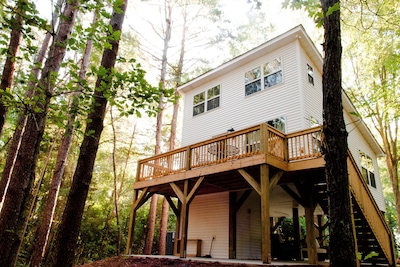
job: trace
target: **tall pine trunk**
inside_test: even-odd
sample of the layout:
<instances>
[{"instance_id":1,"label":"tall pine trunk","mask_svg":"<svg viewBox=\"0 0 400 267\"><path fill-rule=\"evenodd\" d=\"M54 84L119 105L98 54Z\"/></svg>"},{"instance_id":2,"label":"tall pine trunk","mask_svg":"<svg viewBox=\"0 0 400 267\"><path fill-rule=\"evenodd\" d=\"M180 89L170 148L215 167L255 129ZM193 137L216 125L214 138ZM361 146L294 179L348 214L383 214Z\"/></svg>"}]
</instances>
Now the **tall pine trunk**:
<instances>
[{"instance_id":1,"label":"tall pine trunk","mask_svg":"<svg viewBox=\"0 0 400 267\"><path fill-rule=\"evenodd\" d=\"M19 0L16 5L16 13L14 17L10 20L11 28L10 39L8 47L6 54L6 61L3 67L3 72L1 77L0 90L6 90L7 88L11 89L15 68L16 56L20 42L22 34L23 16L24 18L25 9L24 5L26 4L26 0ZM5 122L7 112L7 108L4 104L0 97L0 137L2 133Z\"/></svg>"},{"instance_id":2,"label":"tall pine trunk","mask_svg":"<svg viewBox=\"0 0 400 267\"><path fill-rule=\"evenodd\" d=\"M66 128L59 147L56 162L50 187L42 214L40 224L36 233L34 248L31 259L31 266L33 267L40 266L43 258L49 235L59 192L69 152L72 142L74 131L74 125L76 118L76 114L79 107L79 90L71 95L71 102L70 111ZM79 79L84 81L90 61L90 56L92 51L93 43L92 39L88 39L82 60L81 67L79 74ZM92 23L96 23L97 19L96 11ZM80 89L82 89L80 85Z\"/></svg>"},{"instance_id":3,"label":"tall pine trunk","mask_svg":"<svg viewBox=\"0 0 400 267\"><path fill-rule=\"evenodd\" d=\"M11 144L8 153L5 166L3 169L2 177L0 181L0 211L1 211L3 204L5 193L7 190L9 183L10 173L11 175L16 156L18 153L21 141L21 137L25 129L27 118L26 110L19 113L17 121L17 126L14 132ZM39 77L40 68L45 58L46 52L49 46L52 36L56 33L55 29L55 25L57 22L58 17L56 13L57 12L53 12L52 25L52 32L48 32L45 36L40 49L35 60L34 64L32 65L31 78L28 83L26 92L25 93L25 98L29 99L33 96L34 88ZM57 6L60 7L63 0L58 0Z\"/></svg>"},{"instance_id":4,"label":"tall pine trunk","mask_svg":"<svg viewBox=\"0 0 400 267\"><path fill-rule=\"evenodd\" d=\"M98 76L90 113L87 120L88 122L85 131L85 136L81 144L79 157L62 219L55 242L55 247L53 256L53 266L58 267L69 266L73 266L76 246L78 238L85 204L92 177L94 164L99 144L100 137L103 129L103 124L107 103L107 99L104 94L111 87L112 79L111 73L117 58L119 43L119 39L110 38L111 49L105 49L102 56L101 65L105 73ZM121 6L115 8L110 23L113 30L109 33L112 37L115 32L121 31L128 1L123 0Z\"/></svg>"},{"instance_id":5,"label":"tall pine trunk","mask_svg":"<svg viewBox=\"0 0 400 267\"><path fill-rule=\"evenodd\" d=\"M66 3L60 30L57 35L50 50L50 55L46 61L41 78L38 84L35 88L34 96L39 99L35 107L41 111L30 113L26 120L24 134L21 136L18 154L12 159L7 158L7 162L13 163L12 173L9 174L9 184L5 196L2 210L0 216L0 256L0 266L13 266L17 256L17 251L22 239L21 235L26 217L26 205L35 176L35 171L40 144L44 131L49 104L54 88L54 73L58 72L66 52L67 42L71 32L78 9L76 0ZM7 157L14 156L14 153L9 153Z\"/></svg>"},{"instance_id":6,"label":"tall pine trunk","mask_svg":"<svg viewBox=\"0 0 400 267\"><path fill-rule=\"evenodd\" d=\"M167 56L171 35L172 9L170 5L167 6L167 1L164 1L164 7L166 27L163 40L164 42L163 53L162 57L161 66L160 83L162 88L165 88L167 68L167 62L168 64ZM149 214L146 240L145 243L144 254L151 254L152 250L152 246L154 237L156 216L157 212L157 207L158 195L154 194L151 199ZM161 153L162 134L163 122L163 117L165 105L163 96L162 98L161 96L159 104L159 112L157 113L156 134L156 141L155 154L157 155ZM165 244L163 249L161 247L159 253L162 254L162 251L165 251ZM160 239L166 237L161 237L166 233L160 233Z\"/></svg>"},{"instance_id":7,"label":"tall pine trunk","mask_svg":"<svg viewBox=\"0 0 400 267\"><path fill-rule=\"evenodd\" d=\"M326 174L329 205L330 235L330 251L329 255L331 267L356 267L355 243L353 231L352 213L347 162L347 153L348 148L347 141L347 133L343 115L341 77L341 57L342 51L341 40L339 0L321 0L324 17L325 38L324 47L325 54L323 68L323 113L324 155L326 163L325 170ZM329 14L328 11L329 7L335 10Z\"/></svg>"}]
</instances>

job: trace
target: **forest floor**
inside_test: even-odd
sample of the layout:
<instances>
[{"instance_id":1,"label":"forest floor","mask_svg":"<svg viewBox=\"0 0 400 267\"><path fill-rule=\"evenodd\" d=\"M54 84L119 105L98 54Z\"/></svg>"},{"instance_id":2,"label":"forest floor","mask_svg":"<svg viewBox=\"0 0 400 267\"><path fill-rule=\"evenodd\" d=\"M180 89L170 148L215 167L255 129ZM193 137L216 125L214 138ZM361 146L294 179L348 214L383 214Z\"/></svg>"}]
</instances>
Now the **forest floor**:
<instances>
[{"instance_id":1,"label":"forest floor","mask_svg":"<svg viewBox=\"0 0 400 267\"><path fill-rule=\"evenodd\" d=\"M126 256L122 257L114 257L79 266L80 267L162 267L166 266L183 267L202 267L206 266L215 267L259 267L266 266L271 267L278 266L276 267L295 266L307 266L309 267L314 266L308 264L304 262L274 262L271 264L245 263L237 262L230 262L222 261L220 262L215 259L203 259L199 258L191 259L182 259L174 257L157 257L135 256ZM320 266L328 266L324 264L325 265L317 265Z\"/></svg>"}]
</instances>

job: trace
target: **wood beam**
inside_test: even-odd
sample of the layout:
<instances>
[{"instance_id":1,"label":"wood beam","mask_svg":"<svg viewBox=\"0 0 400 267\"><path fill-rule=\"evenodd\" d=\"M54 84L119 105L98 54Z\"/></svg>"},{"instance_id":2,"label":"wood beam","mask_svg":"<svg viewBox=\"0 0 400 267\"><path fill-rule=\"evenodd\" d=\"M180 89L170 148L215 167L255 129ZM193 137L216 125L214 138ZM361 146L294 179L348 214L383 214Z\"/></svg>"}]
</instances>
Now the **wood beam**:
<instances>
[{"instance_id":1,"label":"wood beam","mask_svg":"<svg viewBox=\"0 0 400 267\"><path fill-rule=\"evenodd\" d=\"M260 173L261 191L260 189L261 195L261 215L262 237L262 262L265 263L270 264L272 259L271 254L271 240L270 223L269 200L270 196L269 173L269 168L267 164L261 164L260 167Z\"/></svg>"},{"instance_id":2,"label":"wood beam","mask_svg":"<svg viewBox=\"0 0 400 267\"><path fill-rule=\"evenodd\" d=\"M133 196L132 207L130 215L130 220L128 232L128 236L127 240L126 249L125 253L130 255L133 242L134 233L134 229L136 218L136 209L134 208L138 197L138 190L133 190Z\"/></svg>"},{"instance_id":3,"label":"wood beam","mask_svg":"<svg viewBox=\"0 0 400 267\"><path fill-rule=\"evenodd\" d=\"M281 188L287 193L295 200L303 206L305 206L304 200L295 192L289 187L286 185L281 185Z\"/></svg>"},{"instance_id":4,"label":"wood beam","mask_svg":"<svg viewBox=\"0 0 400 267\"><path fill-rule=\"evenodd\" d=\"M186 258L187 254L187 243L188 223L188 204L187 200L188 190L188 185L189 181L185 179L184 184L184 189L182 193L182 190L181 192L184 197L182 198L181 205L182 203L180 219L181 217L181 231L180 254L180 258ZM178 187L179 191L180 191L180 190Z\"/></svg>"},{"instance_id":5,"label":"wood beam","mask_svg":"<svg viewBox=\"0 0 400 267\"><path fill-rule=\"evenodd\" d=\"M270 191L277 185L280 179L284 173L284 171L278 171L270 180Z\"/></svg>"},{"instance_id":6,"label":"wood beam","mask_svg":"<svg viewBox=\"0 0 400 267\"><path fill-rule=\"evenodd\" d=\"M230 192L229 195L229 259L235 259L236 257L236 240L237 242L236 235L237 223L236 216L237 210L238 210L236 201L236 197L237 193L235 192Z\"/></svg>"},{"instance_id":7,"label":"wood beam","mask_svg":"<svg viewBox=\"0 0 400 267\"><path fill-rule=\"evenodd\" d=\"M235 205L236 210L235 211L236 214L237 212L247 199L250 195L252 191L253 190L246 190L241 196L238 201Z\"/></svg>"},{"instance_id":8,"label":"wood beam","mask_svg":"<svg viewBox=\"0 0 400 267\"><path fill-rule=\"evenodd\" d=\"M179 211L175 204L171 198L170 196L165 196L165 197L174 213L178 218L179 215Z\"/></svg>"},{"instance_id":9,"label":"wood beam","mask_svg":"<svg viewBox=\"0 0 400 267\"><path fill-rule=\"evenodd\" d=\"M243 169L238 169L238 171L253 188L259 195L263 194L261 192L261 187L259 183L247 172ZM265 165L267 164L262 164ZM269 189L269 186L268 187Z\"/></svg>"}]
</instances>

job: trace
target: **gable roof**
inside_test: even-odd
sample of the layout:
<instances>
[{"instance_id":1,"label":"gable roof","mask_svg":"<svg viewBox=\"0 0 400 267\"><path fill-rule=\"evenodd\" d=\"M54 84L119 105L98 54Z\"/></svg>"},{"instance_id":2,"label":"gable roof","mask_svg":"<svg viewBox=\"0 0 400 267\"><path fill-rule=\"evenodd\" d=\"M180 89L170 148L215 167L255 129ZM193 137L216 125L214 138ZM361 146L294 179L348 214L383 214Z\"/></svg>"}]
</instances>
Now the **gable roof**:
<instances>
[{"instance_id":1,"label":"gable roof","mask_svg":"<svg viewBox=\"0 0 400 267\"><path fill-rule=\"evenodd\" d=\"M322 69L323 61L321 56L314 44L301 24L290 30L266 42L243 54L238 56L207 72L177 87L177 89L182 92L186 92L199 86L212 79L214 79L235 69L240 66L252 61L274 50L292 42L297 39L298 39L301 45L310 58L316 64L316 68L322 73Z\"/></svg>"},{"instance_id":2,"label":"gable roof","mask_svg":"<svg viewBox=\"0 0 400 267\"><path fill-rule=\"evenodd\" d=\"M291 43L297 39L304 50L314 63L316 68L322 74L323 64L323 58L306 32L302 25L298 25L290 30L278 36L231 60L177 87L177 90L184 93L196 88L209 81L217 78L231 71L268 53L287 44ZM357 124L357 127L370 145L377 156L384 156L385 153L363 120L358 117L356 121L360 119L360 123ZM358 113L357 111L345 92L342 89L342 100L343 108L350 114Z\"/></svg>"}]
</instances>

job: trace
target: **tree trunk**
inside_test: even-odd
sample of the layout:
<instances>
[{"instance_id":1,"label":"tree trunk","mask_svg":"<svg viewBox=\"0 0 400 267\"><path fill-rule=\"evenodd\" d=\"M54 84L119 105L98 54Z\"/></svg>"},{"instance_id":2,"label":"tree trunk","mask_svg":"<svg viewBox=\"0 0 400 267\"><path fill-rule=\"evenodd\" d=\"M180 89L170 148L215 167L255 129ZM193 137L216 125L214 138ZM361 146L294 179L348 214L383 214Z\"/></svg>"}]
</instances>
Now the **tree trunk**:
<instances>
[{"instance_id":1,"label":"tree trunk","mask_svg":"<svg viewBox=\"0 0 400 267\"><path fill-rule=\"evenodd\" d=\"M18 119L17 126L14 132L11 144L8 153L5 166L3 169L2 178L0 181L0 211L1 211L3 204L5 193L8 187L10 175L12 172L13 167L16 156L18 153L21 141L21 137L24 131L26 123L27 117L26 112L24 111L19 113ZM54 24L56 24L56 19L59 17L54 15L56 13L53 13L53 33L48 32L45 36L41 48L33 65L32 70L31 76L33 77L28 83L27 90L25 94L25 98L28 99L32 97L36 83L35 81L38 80L40 70L39 66L41 66L44 60L50 41L52 37L52 33L55 34L54 28ZM62 0L58 0L58 6L61 6L61 2Z\"/></svg>"},{"instance_id":2,"label":"tree trunk","mask_svg":"<svg viewBox=\"0 0 400 267\"><path fill-rule=\"evenodd\" d=\"M114 67L118 53L119 41L114 38L110 38L111 49L105 49L103 53L101 64L106 73L99 75L96 83L96 87L93 99L91 111L88 116L88 121L85 132L85 136L82 143L79 156L70 191L59 228L55 243L55 248L53 256L53 266L61 267L65 266L69 267L73 265L76 245L78 238L82 217L87 196L92 177L94 164L99 144L100 137L103 129L103 124L107 103L107 99L104 94L111 87L112 77L111 72ZM118 11L114 9L110 24L112 28L111 34L121 31L128 0L123 0L121 6L117 7Z\"/></svg>"},{"instance_id":3,"label":"tree trunk","mask_svg":"<svg viewBox=\"0 0 400 267\"><path fill-rule=\"evenodd\" d=\"M15 16L10 20L11 28L10 39L8 47L6 54L6 61L3 68L3 72L1 77L0 90L6 90L7 88L11 89L15 68L16 56L20 42L22 34L23 17L25 13L25 8L22 6L25 5L26 0L19 0L17 3ZM0 97L0 136L1 136L5 121L7 110L7 108L1 100Z\"/></svg>"},{"instance_id":4,"label":"tree trunk","mask_svg":"<svg viewBox=\"0 0 400 267\"><path fill-rule=\"evenodd\" d=\"M351 210L351 204L347 163L347 132L343 116L341 78L341 54L342 50L341 43L340 20L340 13L339 8L330 14L326 15L329 8L340 5L337 0L321 0L322 10L325 15L324 19L325 37L324 47L325 55L323 67L323 113L324 123L323 127L324 139L324 150L326 165L325 165L329 206L330 232L330 266L335 267L356 267L356 253Z\"/></svg>"},{"instance_id":5,"label":"tree trunk","mask_svg":"<svg viewBox=\"0 0 400 267\"><path fill-rule=\"evenodd\" d=\"M49 56L45 64L39 84L35 89L35 94L40 100L35 107L41 111L30 114L27 119L24 133L21 139L19 150L17 155L12 159L7 158L7 162L14 162L13 171L9 175L9 184L7 192L5 195L2 211L0 215L0 256L0 266L13 266L16 259L16 253L22 238L21 233L26 217L26 204L32 185L35 175L35 170L40 143L43 135L48 108L55 84L53 77L59 70L66 51L66 44L70 35L77 12L76 2L72 1L67 4L64 11L62 26L55 40ZM13 156L13 153L9 153L8 157Z\"/></svg>"},{"instance_id":6,"label":"tree trunk","mask_svg":"<svg viewBox=\"0 0 400 267\"><path fill-rule=\"evenodd\" d=\"M167 1L164 1L164 7L166 27L164 35L164 43L162 59L161 64L161 68L160 83L162 88L165 88L166 77L168 60L167 59L167 53L169 48L169 44L171 37L171 28L172 12L170 4L167 7ZM149 214L147 233L145 245L144 254L151 254L154 236L157 207L158 196L154 194L151 199ZM162 136L163 120L163 115L165 106L163 97L161 96L159 104L159 111L157 114L156 135L156 139L155 156L161 153ZM165 249L165 240L161 241L161 239L166 239L161 235L165 233L160 233L160 238L161 243L159 246L159 253L162 254ZM162 229L162 232L165 232L164 229Z\"/></svg>"},{"instance_id":7,"label":"tree trunk","mask_svg":"<svg viewBox=\"0 0 400 267\"><path fill-rule=\"evenodd\" d=\"M76 119L76 111L79 107L79 102L78 98L80 89L71 96L71 103L70 112L68 118L67 126L59 147L54 171L49 191L41 217L42 218L36 234L36 241L34 245L34 250L31 259L31 266L35 267L40 265L42 261L47 243L50 231L54 213L56 207L58 195L64 173L64 171L67 161L67 159L72 142L74 130L74 123ZM89 65L91 52L92 52L93 43L92 39L88 39L83 57L79 74L79 79L84 80ZM97 20L97 15L95 11L93 21L93 25Z\"/></svg>"}]
</instances>

